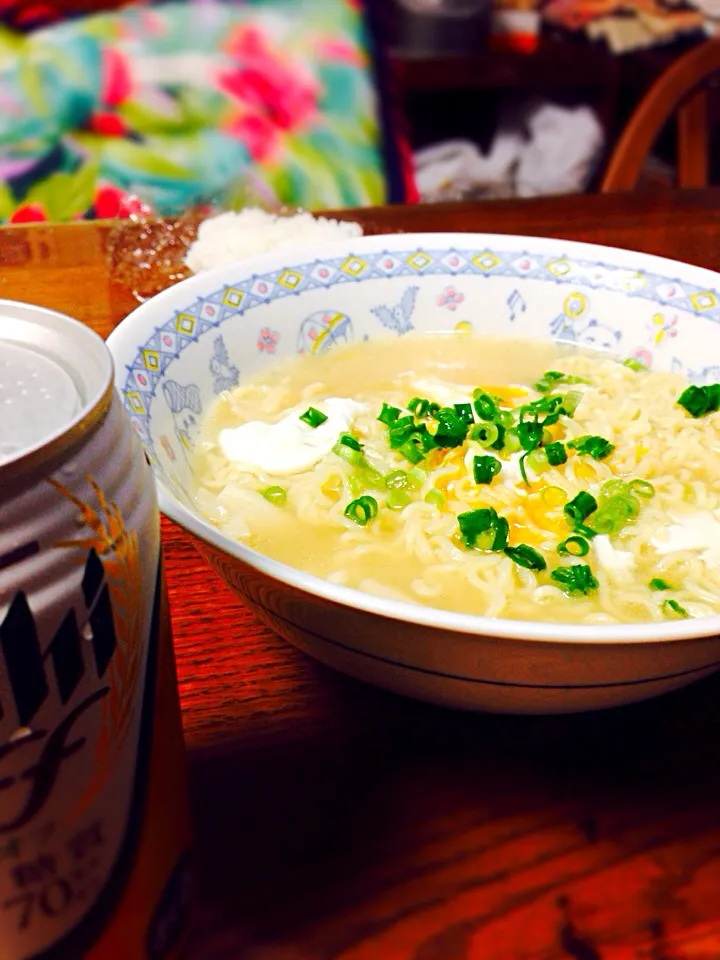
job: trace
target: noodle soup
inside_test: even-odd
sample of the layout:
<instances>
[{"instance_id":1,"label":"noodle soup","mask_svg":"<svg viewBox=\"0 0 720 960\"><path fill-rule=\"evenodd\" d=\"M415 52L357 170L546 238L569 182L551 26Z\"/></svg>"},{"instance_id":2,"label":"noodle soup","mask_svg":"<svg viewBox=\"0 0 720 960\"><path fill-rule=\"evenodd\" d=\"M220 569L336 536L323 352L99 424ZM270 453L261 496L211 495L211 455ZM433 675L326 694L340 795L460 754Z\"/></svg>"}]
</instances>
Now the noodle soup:
<instances>
[{"instance_id":1,"label":"noodle soup","mask_svg":"<svg viewBox=\"0 0 720 960\"><path fill-rule=\"evenodd\" d=\"M407 334L401 341L384 339L340 347L319 356L301 355L219 397L209 412L195 453L196 501L202 513L224 533L273 558L326 579L376 595L459 612L518 619L591 624L632 623L711 615L720 612L720 448L720 388L690 388L680 376L634 369L604 355L571 352L567 345L454 334Z\"/></svg>"}]
</instances>

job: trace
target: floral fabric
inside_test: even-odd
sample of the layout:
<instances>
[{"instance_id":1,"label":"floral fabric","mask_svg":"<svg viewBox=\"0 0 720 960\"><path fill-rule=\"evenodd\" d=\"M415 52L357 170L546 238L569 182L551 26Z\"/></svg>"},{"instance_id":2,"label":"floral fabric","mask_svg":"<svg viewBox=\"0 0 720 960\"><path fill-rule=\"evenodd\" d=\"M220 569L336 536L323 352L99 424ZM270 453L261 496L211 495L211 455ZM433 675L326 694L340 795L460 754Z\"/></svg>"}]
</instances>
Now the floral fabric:
<instances>
[{"instance_id":1,"label":"floral fabric","mask_svg":"<svg viewBox=\"0 0 720 960\"><path fill-rule=\"evenodd\" d=\"M0 0L0 23L22 30L30 30L58 20L90 13L96 13L100 10L117 8L128 4L129 0ZM139 3L148 3L154 0L135 0Z\"/></svg>"},{"instance_id":2,"label":"floral fabric","mask_svg":"<svg viewBox=\"0 0 720 960\"><path fill-rule=\"evenodd\" d=\"M388 198L380 116L361 8L350 0L258 0L240 5L209 0L142 5L55 23L27 33L0 26L0 221L122 216L141 209L171 216L202 202L234 207L249 198L314 209L384 203Z\"/></svg>"}]
</instances>

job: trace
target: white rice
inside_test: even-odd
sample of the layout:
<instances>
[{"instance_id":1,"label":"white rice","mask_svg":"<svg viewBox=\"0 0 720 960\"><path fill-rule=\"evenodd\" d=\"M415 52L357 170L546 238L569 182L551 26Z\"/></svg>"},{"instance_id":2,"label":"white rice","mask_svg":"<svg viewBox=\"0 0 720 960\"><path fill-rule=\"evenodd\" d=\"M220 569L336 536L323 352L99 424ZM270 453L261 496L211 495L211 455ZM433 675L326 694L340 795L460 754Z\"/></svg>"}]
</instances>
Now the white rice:
<instances>
[{"instance_id":1,"label":"white rice","mask_svg":"<svg viewBox=\"0 0 720 960\"><path fill-rule=\"evenodd\" d=\"M248 257L281 248L303 246L359 237L363 234L362 226L355 222L343 222L332 219L314 216L306 212L285 216L278 216L256 208L248 208L238 212L225 212L207 219L199 225L197 240L189 247L185 260L188 267L195 273Z\"/></svg>"}]
</instances>

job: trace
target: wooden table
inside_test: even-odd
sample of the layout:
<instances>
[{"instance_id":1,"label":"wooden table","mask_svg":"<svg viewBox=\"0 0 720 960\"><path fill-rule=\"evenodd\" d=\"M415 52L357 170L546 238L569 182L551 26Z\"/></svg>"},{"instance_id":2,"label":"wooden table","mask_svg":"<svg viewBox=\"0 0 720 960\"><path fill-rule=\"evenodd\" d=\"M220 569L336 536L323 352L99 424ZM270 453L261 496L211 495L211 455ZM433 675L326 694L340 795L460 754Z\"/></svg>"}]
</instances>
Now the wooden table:
<instances>
[{"instance_id":1,"label":"wooden table","mask_svg":"<svg viewBox=\"0 0 720 960\"><path fill-rule=\"evenodd\" d=\"M202 894L190 950L192 960L462 960L712 960L720 955L720 677L646 704L609 712L569 717L527 718L457 714L404 700L333 673L290 648L258 623L201 561L179 529L164 521L164 540L197 831ZM548 235L633 247L720 269L720 191L659 196L593 197L369 211L360 217L378 228L483 230ZM106 226L82 225L0 229L0 295L66 310L106 334L134 304L128 292L109 282L104 255Z\"/></svg>"}]
</instances>

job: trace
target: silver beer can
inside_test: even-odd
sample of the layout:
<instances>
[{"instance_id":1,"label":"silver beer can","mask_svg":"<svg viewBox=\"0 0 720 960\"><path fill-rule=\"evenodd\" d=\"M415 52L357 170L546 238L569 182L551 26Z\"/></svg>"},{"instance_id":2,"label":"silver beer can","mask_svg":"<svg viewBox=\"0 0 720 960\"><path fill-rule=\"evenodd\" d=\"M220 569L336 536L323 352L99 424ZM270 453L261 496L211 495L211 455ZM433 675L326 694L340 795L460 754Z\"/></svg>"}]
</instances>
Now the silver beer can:
<instances>
[{"instance_id":1,"label":"silver beer can","mask_svg":"<svg viewBox=\"0 0 720 960\"><path fill-rule=\"evenodd\" d=\"M0 300L0 960L91 958L95 960L178 957L181 949L191 883L184 755L175 670L161 559L159 521L153 478L140 444L114 390L112 359L102 340L87 327L63 315L29 305Z\"/></svg>"}]
</instances>

